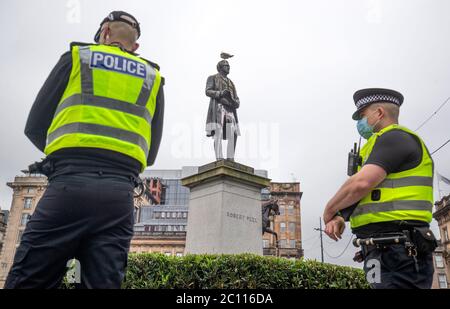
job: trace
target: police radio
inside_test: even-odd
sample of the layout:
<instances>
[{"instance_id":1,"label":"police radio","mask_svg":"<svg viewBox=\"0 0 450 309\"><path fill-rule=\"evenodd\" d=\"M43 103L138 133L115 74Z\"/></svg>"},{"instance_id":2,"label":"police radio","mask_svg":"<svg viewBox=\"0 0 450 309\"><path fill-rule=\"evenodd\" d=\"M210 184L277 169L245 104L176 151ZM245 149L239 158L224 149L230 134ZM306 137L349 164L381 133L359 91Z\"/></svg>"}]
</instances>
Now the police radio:
<instances>
[{"instance_id":1,"label":"police radio","mask_svg":"<svg viewBox=\"0 0 450 309\"><path fill-rule=\"evenodd\" d=\"M351 176L357 173L358 169L358 166L362 164L362 159L360 156L360 149L361 137L359 140L359 144L355 143L354 144L354 148L349 152L348 156L348 160L347 175Z\"/></svg>"},{"instance_id":2,"label":"police radio","mask_svg":"<svg viewBox=\"0 0 450 309\"><path fill-rule=\"evenodd\" d=\"M355 143L353 149L352 148L348 155L348 159L347 176L351 176L357 173L358 171L358 166L363 164L362 163L362 159L360 155L360 151L361 137L359 140L359 144ZM359 201L354 204L348 207L341 210L339 215L343 217L345 221L349 221L352 214L359 202Z\"/></svg>"}]
</instances>

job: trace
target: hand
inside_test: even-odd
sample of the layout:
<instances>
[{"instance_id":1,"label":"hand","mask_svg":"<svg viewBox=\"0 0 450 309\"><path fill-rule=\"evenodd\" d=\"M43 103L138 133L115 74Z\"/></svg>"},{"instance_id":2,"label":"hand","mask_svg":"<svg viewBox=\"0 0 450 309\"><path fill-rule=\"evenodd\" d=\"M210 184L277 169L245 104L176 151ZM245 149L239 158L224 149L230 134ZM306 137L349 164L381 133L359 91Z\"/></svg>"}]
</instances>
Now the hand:
<instances>
[{"instance_id":1,"label":"hand","mask_svg":"<svg viewBox=\"0 0 450 309\"><path fill-rule=\"evenodd\" d=\"M223 90L222 90L220 94L220 97L231 96L231 94L229 90L227 89Z\"/></svg>"},{"instance_id":2,"label":"hand","mask_svg":"<svg viewBox=\"0 0 450 309\"><path fill-rule=\"evenodd\" d=\"M341 236L343 233L345 229L345 223L344 219L340 216L335 216L332 220L327 223L325 229L325 233L332 239L336 241L337 241L342 238Z\"/></svg>"},{"instance_id":3,"label":"hand","mask_svg":"<svg viewBox=\"0 0 450 309\"><path fill-rule=\"evenodd\" d=\"M225 106L233 107L232 106L230 102L227 98L221 98L219 101L219 103Z\"/></svg>"},{"instance_id":4,"label":"hand","mask_svg":"<svg viewBox=\"0 0 450 309\"><path fill-rule=\"evenodd\" d=\"M329 224L327 223L329 222L335 217L335 213L334 212L330 212L328 209L328 208L327 206L323 214L323 219L325 224Z\"/></svg>"}]
</instances>

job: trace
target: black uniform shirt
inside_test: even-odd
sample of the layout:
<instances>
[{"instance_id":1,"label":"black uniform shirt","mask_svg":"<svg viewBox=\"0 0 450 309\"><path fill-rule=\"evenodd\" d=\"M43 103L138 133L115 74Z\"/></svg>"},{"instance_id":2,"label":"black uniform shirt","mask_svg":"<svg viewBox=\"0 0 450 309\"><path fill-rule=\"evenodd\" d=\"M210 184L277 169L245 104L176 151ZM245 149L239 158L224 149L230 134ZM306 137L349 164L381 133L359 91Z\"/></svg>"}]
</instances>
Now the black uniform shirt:
<instances>
[{"instance_id":1,"label":"black uniform shirt","mask_svg":"<svg viewBox=\"0 0 450 309\"><path fill-rule=\"evenodd\" d=\"M30 140L39 150L44 151L46 143L46 136L54 115L55 111L68 83L72 67L72 57L70 51L62 55L58 62L51 72L38 94L29 114L25 129L25 134ZM104 149L94 148L75 148L65 148L55 151L47 157L55 162L56 172L51 176L80 172L98 172L98 171L136 176L140 173L141 165L139 161L129 156L117 152ZM164 81L163 79L156 99L156 106L151 125L152 131L152 140L147 161L148 166L153 165L158 152L163 130L164 104L164 98L163 87Z\"/></svg>"},{"instance_id":2,"label":"black uniform shirt","mask_svg":"<svg viewBox=\"0 0 450 309\"><path fill-rule=\"evenodd\" d=\"M379 166L385 170L387 174L396 173L414 168L418 166L422 159L422 148L419 140L414 136L406 132L399 129L394 129L383 134L378 138L365 164L374 164ZM415 226L428 225L427 223L420 221L394 221L388 222L375 223L353 229L354 233L363 237L367 237L371 235L386 232L392 232L401 231L405 225L411 225Z\"/></svg>"}]
</instances>

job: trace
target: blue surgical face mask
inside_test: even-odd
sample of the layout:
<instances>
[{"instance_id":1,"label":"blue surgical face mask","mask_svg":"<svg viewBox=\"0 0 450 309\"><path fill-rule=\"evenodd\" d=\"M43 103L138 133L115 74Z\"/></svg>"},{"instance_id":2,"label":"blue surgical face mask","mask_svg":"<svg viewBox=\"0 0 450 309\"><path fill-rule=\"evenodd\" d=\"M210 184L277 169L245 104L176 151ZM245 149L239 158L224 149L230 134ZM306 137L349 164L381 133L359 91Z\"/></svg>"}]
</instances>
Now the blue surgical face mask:
<instances>
[{"instance_id":1,"label":"blue surgical face mask","mask_svg":"<svg viewBox=\"0 0 450 309\"><path fill-rule=\"evenodd\" d=\"M376 125L380 120L377 121L373 126L369 125L367 116L362 118L357 121L357 129L359 133L363 138L368 139L372 136L374 132L374 128ZM370 116L377 112L375 110L375 112L370 115Z\"/></svg>"},{"instance_id":2,"label":"blue surgical face mask","mask_svg":"<svg viewBox=\"0 0 450 309\"><path fill-rule=\"evenodd\" d=\"M363 118L358 120L357 123L357 129L359 133L363 138L368 139L373 135L373 131L374 127L368 124L367 116Z\"/></svg>"}]
</instances>

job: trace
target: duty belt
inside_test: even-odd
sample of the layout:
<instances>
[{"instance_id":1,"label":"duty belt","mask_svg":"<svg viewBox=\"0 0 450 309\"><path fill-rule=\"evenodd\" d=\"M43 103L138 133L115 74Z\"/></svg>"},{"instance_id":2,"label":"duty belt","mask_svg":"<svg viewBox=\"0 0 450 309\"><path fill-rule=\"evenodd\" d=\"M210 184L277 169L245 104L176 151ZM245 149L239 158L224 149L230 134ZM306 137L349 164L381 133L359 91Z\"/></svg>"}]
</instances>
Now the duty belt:
<instances>
[{"instance_id":1,"label":"duty belt","mask_svg":"<svg viewBox=\"0 0 450 309\"><path fill-rule=\"evenodd\" d=\"M377 237L363 238L357 238L353 240L353 245L356 247L362 247L364 252L374 249L380 249L385 248L392 245L397 245L401 244L405 246L408 256L412 257L415 263L415 269L418 273L419 269L417 258L417 247L413 242L411 238L411 233L408 229L398 233L389 233L377 235ZM360 262L364 259L362 251L356 253L354 260Z\"/></svg>"}]
</instances>

